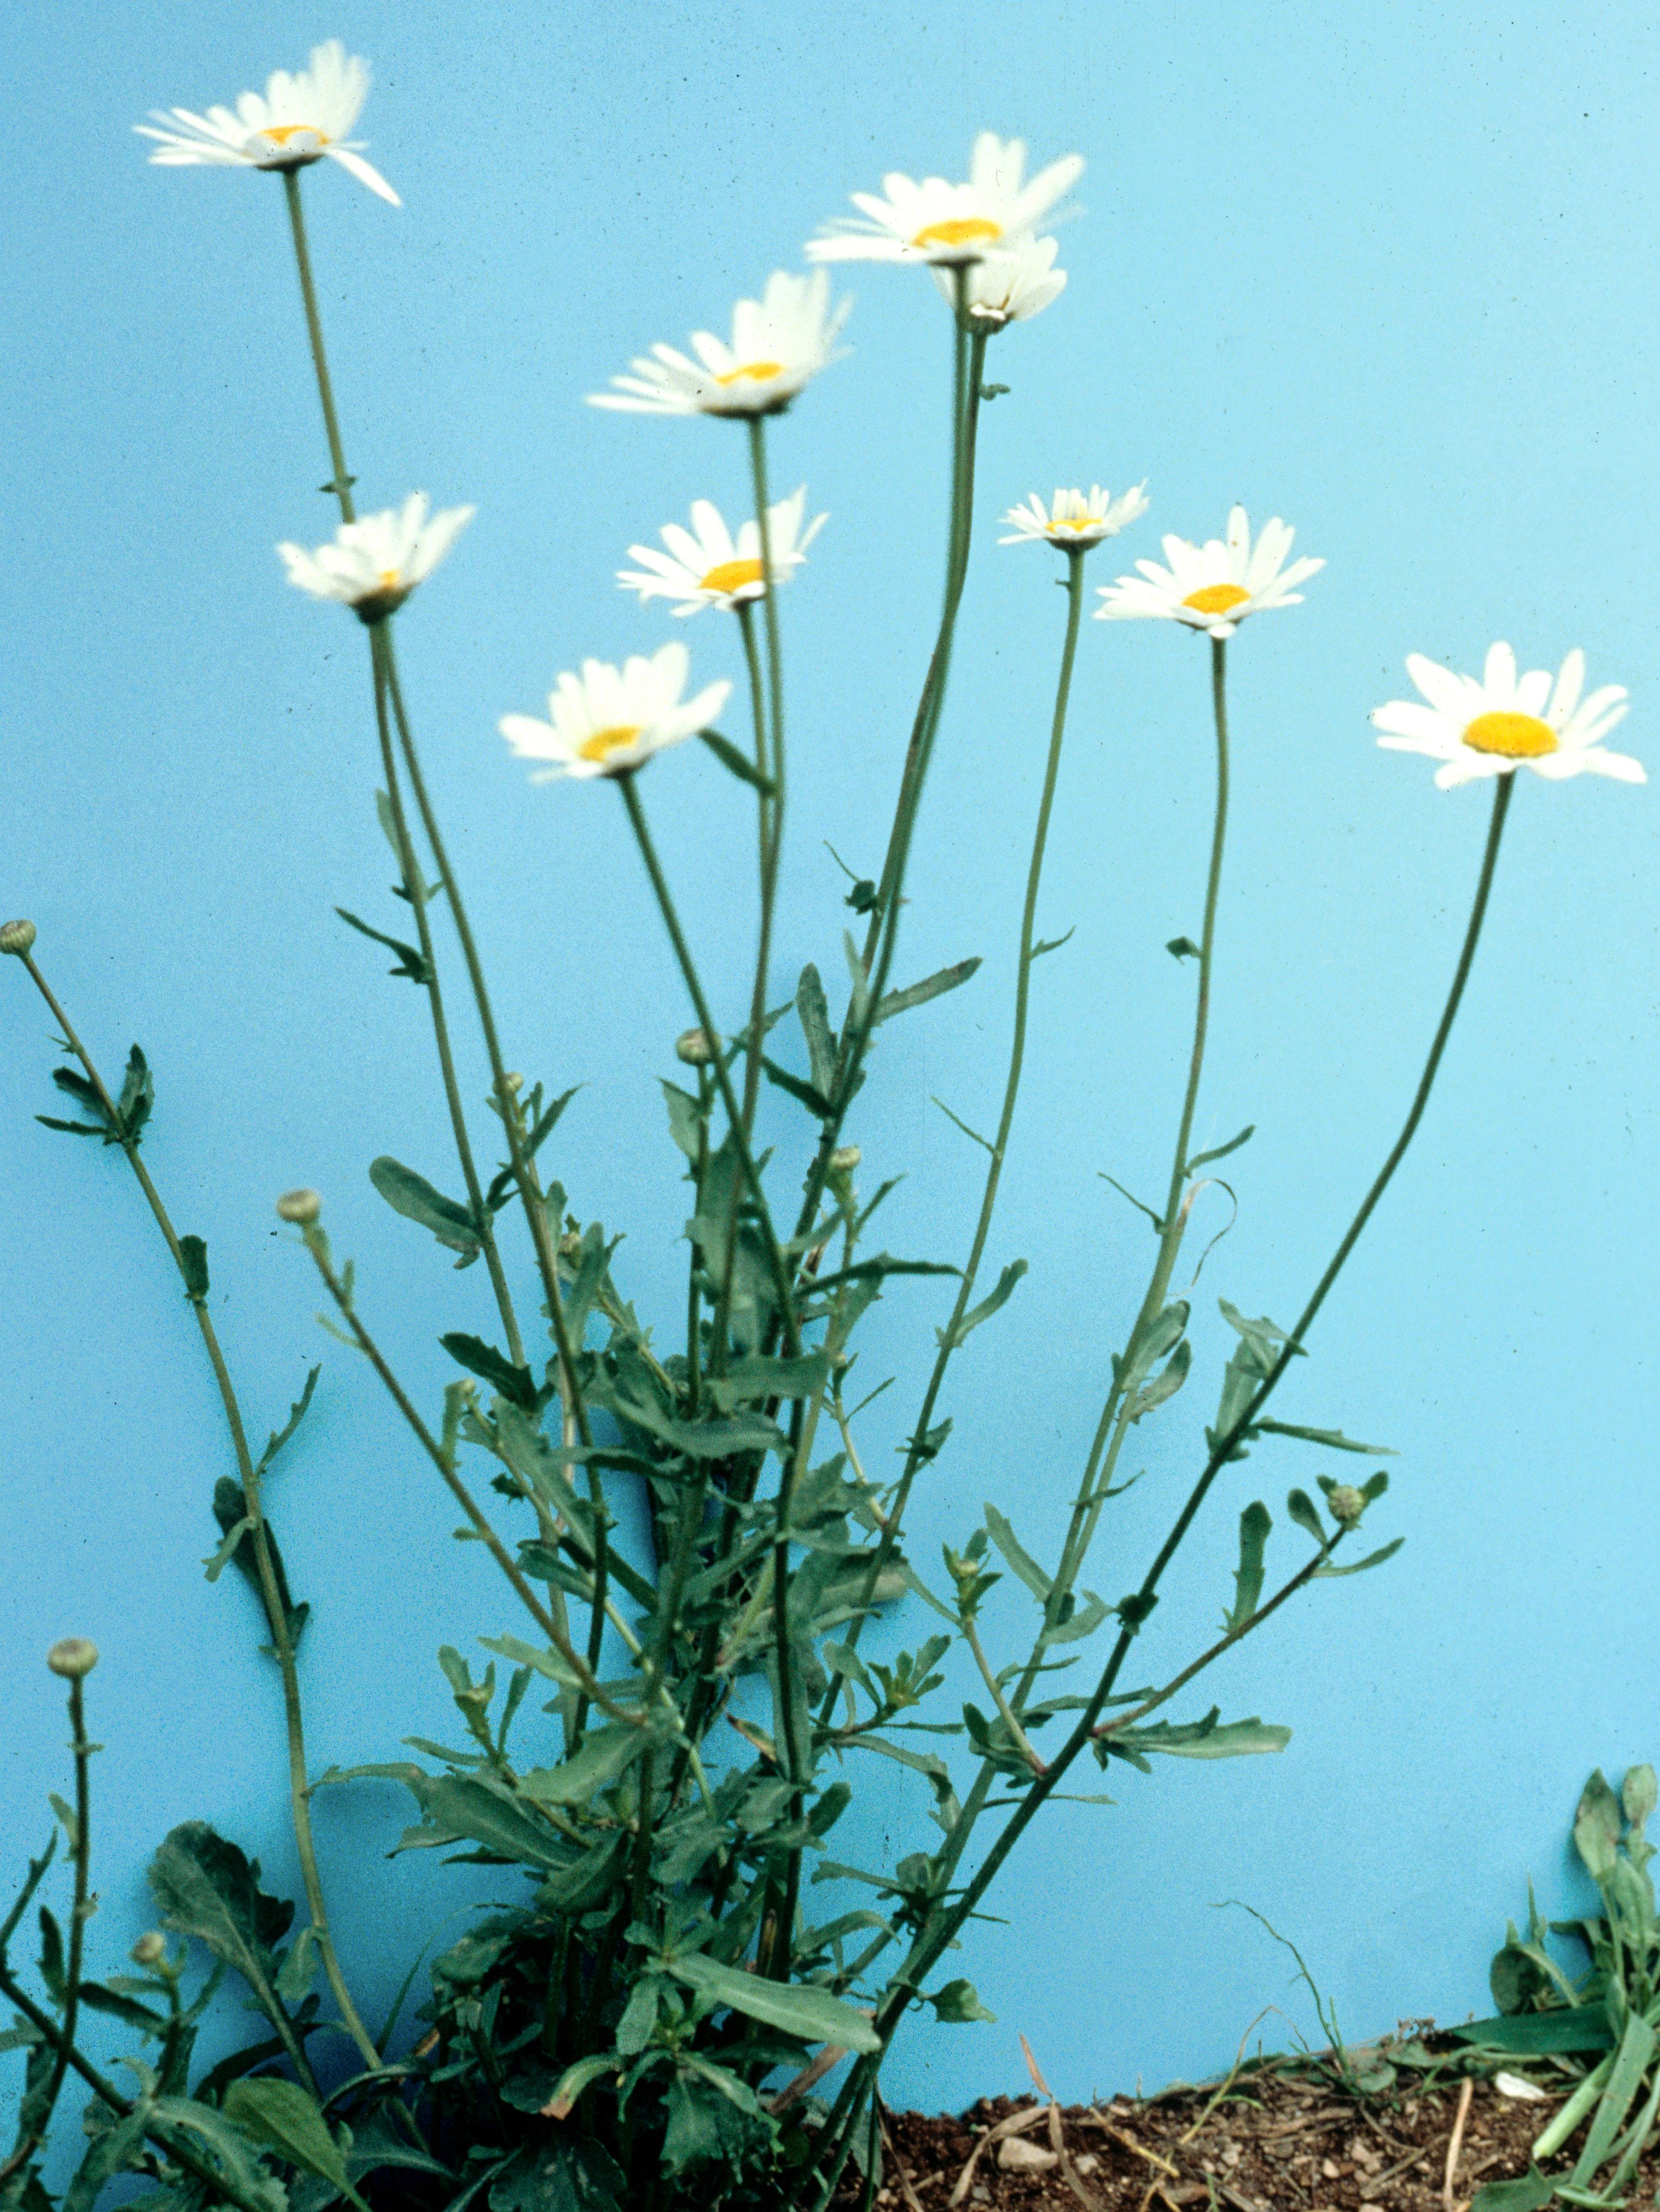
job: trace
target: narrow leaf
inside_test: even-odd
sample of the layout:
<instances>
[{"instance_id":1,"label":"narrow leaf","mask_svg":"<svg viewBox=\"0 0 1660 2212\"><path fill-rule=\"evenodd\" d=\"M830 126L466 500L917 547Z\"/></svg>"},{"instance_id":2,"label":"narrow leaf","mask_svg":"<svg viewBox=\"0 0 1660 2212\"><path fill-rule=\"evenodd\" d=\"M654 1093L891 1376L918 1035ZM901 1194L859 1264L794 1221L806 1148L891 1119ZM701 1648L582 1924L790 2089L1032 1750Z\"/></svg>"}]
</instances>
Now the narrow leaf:
<instances>
[{"instance_id":1,"label":"narrow leaf","mask_svg":"<svg viewBox=\"0 0 1660 2212\"><path fill-rule=\"evenodd\" d=\"M479 1249L478 1231L468 1206L444 1195L423 1177L387 1154L373 1160L368 1171L371 1182L381 1196L396 1211L429 1230L446 1248L472 1255Z\"/></svg>"},{"instance_id":2,"label":"narrow leaf","mask_svg":"<svg viewBox=\"0 0 1660 2212\"><path fill-rule=\"evenodd\" d=\"M339 918L358 933L398 955L398 964L386 972L392 976L404 976L420 985L429 984L431 977L420 949L372 927L350 910L337 906L335 911Z\"/></svg>"},{"instance_id":3,"label":"narrow leaf","mask_svg":"<svg viewBox=\"0 0 1660 2212\"><path fill-rule=\"evenodd\" d=\"M821 1095L829 1097L835 1080L836 1051L830 1023L828 1002L818 969L810 963L802 970L797 987L796 1006L809 1055L812 1085Z\"/></svg>"},{"instance_id":4,"label":"narrow leaf","mask_svg":"<svg viewBox=\"0 0 1660 2212\"><path fill-rule=\"evenodd\" d=\"M1381 1565L1394 1556L1401 1549L1406 1540L1401 1536L1357 1561L1345 1565L1323 1565L1316 1571L1315 1578L1331 1578L1359 1573Z\"/></svg>"},{"instance_id":5,"label":"narrow leaf","mask_svg":"<svg viewBox=\"0 0 1660 2212\"><path fill-rule=\"evenodd\" d=\"M982 963L979 956L957 963L915 984L885 994L875 1009L873 1027L956 988L970 980Z\"/></svg>"},{"instance_id":6,"label":"narrow leaf","mask_svg":"<svg viewBox=\"0 0 1660 2212\"><path fill-rule=\"evenodd\" d=\"M538 1402L538 1391L529 1369L515 1365L483 1340L463 1332L450 1332L439 1338L442 1347L465 1369L491 1385L500 1395L526 1411L534 1411Z\"/></svg>"},{"instance_id":7,"label":"narrow leaf","mask_svg":"<svg viewBox=\"0 0 1660 2212\"><path fill-rule=\"evenodd\" d=\"M942 1348L958 1349L971 1333L1006 1304L1019 1280L1028 1271L1028 1261L1020 1258L1003 1269L994 1289L983 1299L968 1310L950 1332L948 1343L946 1332L935 1332Z\"/></svg>"},{"instance_id":8,"label":"narrow leaf","mask_svg":"<svg viewBox=\"0 0 1660 2212\"><path fill-rule=\"evenodd\" d=\"M775 784L761 772L739 748L715 731L705 729L696 732L702 742L729 772L767 797L775 796Z\"/></svg>"},{"instance_id":9,"label":"narrow leaf","mask_svg":"<svg viewBox=\"0 0 1660 2212\"><path fill-rule=\"evenodd\" d=\"M984 1509L985 1524L989 1535L1012 1571L1040 1601L1047 1601L1053 1585L1052 1580L1019 1544L1007 1519L988 1503Z\"/></svg>"},{"instance_id":10,"label":"narrow leaf","mask_svg":"<svg viewBox=\"0 0 1660 2212\"><path fill-rule=\"evenodd\" d=\"M187 1235L179 1238L180 1262L187 1297L192 1301L200 1301L209 1295L210 1281L205 1241L198 1236Z\"/></svg>"},{"instance_id":11,"label":"narrow leaf","mask_svg":"<svg viewBox=\"0 0 1660 2212\"><path fill-rule=\"evenodd\" d=\"M832 2044L849 2051L871 2054L881 2046L870 2019L816 1986L779 1984L718 1962L698 1952L661 1960L662 1967L698 1994L806 2042Z\"/></svg>"},{"instance_id":12,"label":"narrow leaf","mask_svg":"<svg viewBox=\"0 0 1660 2212\"><path fill-rule=\"evenodd\" d=\"M820 1120L829 1118L835 1110L830 1102L814 1085L792 1074L767 1056L763 1055L762 1066L769 1081L795 1099Z\"/></svg>"},{"instance_id":13,"label":"narrow leaf","mask_svg":"<svg viewBox=\"0 0 1660 2212\"><path fill-rule=\"evenodd\" d=\"M1234 1604L1225 1616L1224 1627L1230 1633L1242 1627L1257 1608L1264 1581L1264 1556L1266 1542L1272 1528L1271 1516L1260 1500L1247 1506L1240 1515L1239 1565L1235 1572L1236 1591Z\"/></svg>"},{"instance_id":14,"label":"narrow leaf","mask_svg":"<svg viewBox=\"0 0 1660 2212\"><path fill-rule=\"evenodd\" d=\"M356 2195L350 2189L343 2154L329 2131L325 2118L312 2096L296 2083L270 2075L233 2081L225 2093L222 2109L227 2118L253 2142L277 2153L281 2158L328 2182L343 2193Z\"/></svg>"},{"instance_id":15,"label":"narrow leaf","mask_svg":"<svg viewBox=\"0 0 1660 2212\"><path fill-rule=\"evenodd\" d=\"M1255 1133L1256 1125L1248 1125L1244 1129L1224 1145L1193 1156L1186 1164L1184 1173L1190 1175L1201 1167L1225 1158L1244 1145Z\"/></svg>"},{"instance_id":16,"label":"narrow leaf","mask_svg":"<svg viewBox=\"0 0 1660 2212\"><path fill-rule=\"evenodd\" d=\"M1340 1449L1370 1456L1392 1456L1397 1455L1389 1448L1359 1443L1347 1437L1341 1431L1316 1428L1290 1424L1265 1417L1252 1425L1260 1432L1281 1435L1329 1449Z\"/></svg>"}]
</instances>

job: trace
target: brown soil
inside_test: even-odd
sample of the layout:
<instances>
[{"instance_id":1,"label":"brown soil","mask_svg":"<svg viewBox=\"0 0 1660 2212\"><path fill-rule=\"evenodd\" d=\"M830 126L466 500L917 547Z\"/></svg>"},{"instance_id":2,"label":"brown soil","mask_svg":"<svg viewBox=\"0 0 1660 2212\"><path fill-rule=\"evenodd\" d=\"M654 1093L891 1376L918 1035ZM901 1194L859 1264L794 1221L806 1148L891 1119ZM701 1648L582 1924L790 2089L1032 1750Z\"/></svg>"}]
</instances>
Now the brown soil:
<instances>
[{"instance_id":1,"label":"brown soil","mask_svg":"<svg viewBox=\"0 0 1660 2212\"><path fill-rule=\"evenodd\" d=\"M1448 2160L1466 2080L1444 2072L1417 2087L1408 2075L1388 2096L1354 2096L1305 2067L1298 2072L1253 2070L1218 2088L1172 2091L1152 2100L1056 2109L1037 2098L982 2100L958 2118L890 2112L883 2185L875 2201L885 2212L1012 2211L1086 2205L1099 2212L1353 2212L1373 2205L1400 2212L1465 2212L1477 2187L1526 2172L1532 2143L1572 2084L1558 2070L1540 2075L1548 2101L1524 2101L1501 2094L1489 2079L1472 2077L1456 2166L1448 2186ZM1660 2156L1651 2151L1634 2179L1629 2201L1650 2202L1660 2175ZM1572 2164L1567 2155L1548 2162L1547 2172ZM1061 2157L1052 2148L1057 2121Z\"/></svg>"}]
</instances>

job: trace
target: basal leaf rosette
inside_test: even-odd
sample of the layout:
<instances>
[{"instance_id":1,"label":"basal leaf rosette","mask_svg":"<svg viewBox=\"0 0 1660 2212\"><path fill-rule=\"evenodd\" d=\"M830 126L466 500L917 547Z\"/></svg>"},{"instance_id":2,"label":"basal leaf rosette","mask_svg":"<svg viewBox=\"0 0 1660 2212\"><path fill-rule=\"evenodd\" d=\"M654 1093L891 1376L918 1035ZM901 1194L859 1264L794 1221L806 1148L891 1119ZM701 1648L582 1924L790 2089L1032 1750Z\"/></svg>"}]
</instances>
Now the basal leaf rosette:
<instances>
[{"instance_id":1,"label":"basal leaf rosette","mask_svg":"<svg viewBox=\"0 0 1660 2212\"><path fill-rule=\"evenodd\" d=\"M1423 701L1391 701L1372 713L1382 748L1423 754L1441 763L1433 780L1440 789L1513 773L1523 766L1548 781L1564 781L1585 772L1639 785L1647 781L1643 765L1632 757L1604 750L1600 741L1627 715L1625 687L1607 684L1584 697L1585 657L1578 647L1568 653L1554 679L1548 669L1519 674L1511 646L1500 641L1489 648L1481 679L1457 673L1415 653L1405 664Z\"/></svg>"},{"instance_id":2,"label":"basal leaf rosette","mask_svg":"<svg viewBox=\"0 0 1660 2212\"><path fill-rule=\"evenodd\" d=\"M282 172L296 170L327 157L394 207L402 204L387 181L362 157L362 143L348 137L366 100L370 81L368 64L334 39L313 49L307 69L295 72L277 70L269 76L264 95L244 90L232 108L216 104L200 114L183 108L152 111L153 123L133 126L138 133L156 143L149 161L159 166L228 166Z\"/></svg>"},{"instance_id":3,"label":"basal leaf rosette","mask_svg":"<svg viewBox=\"0 0 1660 2212\"><path fill-rule=\"evenodd\" d=\"M662 343L630 363L634 374L612 378L612 392L589 395L590 404L608 409L664 415L707 415L739 418L781 412L835 356L835 343L852 305L846 298L831 307L828 274L821 270L806 276L781 270L770 276L761 300L742 299L734 305L730 343L707 331L694 332L690 341L696 360Z\"/></svg>"},{"instance_id":4,"label":"basal leaf rosette","mask_svg":"<svg viewBox=\"0 0 1660 2212\"><path fill-rule=\"evenodd\" d=\"M649 657L632 656L621 667L591 659L584 661L580 675L562 672L550 696L547 721L519 714L502 717L499 727L517 755L548 763L531 776L535 783L566 777L581 780L622 775L642 765L654 755L710 726L731 692L731 683L719 679L687 701L684 696L689 673L689 654L684 645L673 641Z\"/></svg>"},{"instance_id":5,"label":"basal leaf rosette","mask_svg":"<svg viewBox=\"0 0 1660 2212\"><path fill-rule=\"evenodd\" d=\"M314 597L349 605L367 625L378 623L397 610L441 560L477 509L469 504L430 514L428 495L416 491L399 509L388 509L343 524L331 542L311 551L289 541L277 547L290 582Z\"/></svg>"},{"instance_id":6,"label":"basal leaf rosette","mask_svg":"<svg viewBox=\"0 0 1660 2212\"><path fill-rule=\"evenodd\" d=\"M1225 538L1196 544L1171 534L1161 541L1167 568L1146 559L1136 563L1139 573L1099 588L1103 605L1097 609L1098 619L1169 619L1206 632L1214 640L1227 640L1249 615L1301 603L1302 594L1293 588L1324 567L1323 559L1303 557L1286 566L1296 532L1277 516L1268 521L1253 544L1246 509L1236 505L1230 515Z\"/></svg>"},{"instance_id":7,"label":"basal leaf rosette","mask_svg":"<svg viewBox=\"0 0 1660 2212\"><path fill-rule=\"evenodd\" d=\"M660 533L666 551L638 544L629 547L629 557L642 566L616 572L622 587L637 592L642 603L659 597L673 600L672 614L688 617L709 605L731 610L764 597L766 589L759 525L753 517L742 522L735 536L713 502L701 499L692 505L690 532L678 523L666 524ZM795 494L768 507L768 532L772 582L785 583L805 562L806 550L828 518L822 513L803 528L806 489L804 484Z\"/></svg>"}]
</instances>

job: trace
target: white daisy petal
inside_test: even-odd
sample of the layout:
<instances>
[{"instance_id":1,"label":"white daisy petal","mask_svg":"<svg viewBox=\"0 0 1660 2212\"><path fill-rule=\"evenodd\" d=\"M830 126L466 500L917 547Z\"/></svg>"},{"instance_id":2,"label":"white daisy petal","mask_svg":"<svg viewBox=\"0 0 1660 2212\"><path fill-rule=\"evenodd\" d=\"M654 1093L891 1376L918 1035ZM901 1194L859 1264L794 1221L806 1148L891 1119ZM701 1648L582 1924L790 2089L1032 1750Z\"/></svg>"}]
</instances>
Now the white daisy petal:
<instances>
[{"instance_id":1,"label":"white daisy petal","mask_svg":"<svg viewBox=\"0 0 1660 2212\"><path fill-rule=\"evenodd\" d=\"M1162 540L1167 567L1144 559L1137 563L1139 575L1122 577L1099 591L1104 604L1096 611L1100 619L1162 618L1177 621L1221 641L1231 636L1248 615L1300 603L1300 597L1286 587L1323 568L1323 561L1304 559L1280 573L1295 533L1276 517L1266 526L1253 548L1247 512L1237 506L1230 514L1226 538L1197 544L1170 534Z\"/></svg>"},{"instance_id":2,"label":"white daisy petal","mask_svg":"<svg viewBox=\"0 0 1660 2212\"><path fill-rule=\"evenodd\" d=\"M653 598L670 599L673 614L687 617L706 606L733 608L766 596L758 525L752 518L743 522L735 538L714 503L700 499L692 507L693 532L675 523L665 524L660 533L668 553L638 545L629 548L629 556L654 573L617 571L620 586L638 592L642 603ZM802 485L796 493L769 507L768 516L772 580L785 583L804 562L806 547L828 518L822 514L803 530L806 487Z\"/></svg>"},{"instance_id":3,"label":"white daisy petal","mask_svg":"<svg viewBox=\"0 0 1660 2212\"><path fill-rule=\"evenodd\" d=\"M263 96L247 90L238 96L235 109L212 106L202 115L179 107L155 116L155 124L134 126L139 133L157 143L149 160L159 166L237 166L275 171L293 171L330 157L391 205L402 204L392 189L348 138L367 98L370 71L362 58L350 57L337 39L313 48L305 70L272 72Z\"/></svg>"},{"instance_id":4,"label":"white daisy petal","mask_svg":"<svg viewBox=\"0 0 1660 2212\"><path fill-rule=\"evenodd\" d=\"M635 375L614 377L611 392L589 395L590 404L615 410L673 415L707 414L735 418L781 412L835 356L835 342L851 306L848 300L830 307L828 273L821 269L805 277L780 270L769 278L762 301L741 300L734 306L731 348L709 332L696 332L690 342L699 358L696 363L664 343L654 344L651 357L636 357L630 365Z\"/></svg>"},{"instance_id":5,"label":"white daisy petal","mask_svg":"<svg viewBox=\"0 0 1660 2212\"><path fill-rule=\"evenodd\" d=\"M1011 527L1011 533L999 541L1003 544L1043 541L1065 548L1084 550L1121 532L1147 510L1144 482L1116 499L1101 485L1092 485L1087 495L1079 489L1056 488L1052 502L1046 506L1040 495L1034 492L1027 501L1007 511L1003 519Z\"/></svg>"},{"instance_id":6,"label":"white daisy petal","mask_svg":"<svg viewBox=\"0 0 1660 2212\"><path fill-rule=\"evenodd\" d=\"M332 541L310 553L289 542L277 547L290 582L315 597L349 605L367 624L379 622L397 610L443 558L476 509L469 505L440 511L429 520L427 494L411 494L401 510L389 509L342 524Z\"/></svg>"},{"instance_id":7,"label":"white daisy petal","mask_svg":"<svg viewBox=\"0 0 1660 2212\"><path fill-rule=\"evenodd\" d=\"M976 289L983 289L982 309L994 328L1035 312L1058 291L1030 235L1037 223L1074 183L1084 166L1080 156L1065 156L1025 182L1025 146L1021 140L1003 141L990 131L979 133L971 151L970 180L958 185L933 176L917 181L897 171L884 178L884 196L857 192L851 196L860 216L830 226L806 246L809 258L818 262L867 259L975 268L970 284L970 312ZM1018 309L997 295L1007 276L979 278L979 267L997 255L1021 256L1031 256ZM1053 261L1053 241L1042 241Z\"/></svg>"},{"instance_id":8,"label":"white daisy petal","mask_svg":"<svg viewBox=\"0 0 1660 2212\"><path fill-rule=\"evenodd\" d=\"M631 656L622 668L593 659L585 660L580 677L562 672L549 700L548 721L520 714L506 714L497 726L517 755L550 763L533 781L563 775L580 780L615 775L638 767L656 753L708 727L724 705L732 688L729 681L716 681L688 702L682 699L690 665L686 647L674 641L650 657Z\"/></svg>"}]
</instances>

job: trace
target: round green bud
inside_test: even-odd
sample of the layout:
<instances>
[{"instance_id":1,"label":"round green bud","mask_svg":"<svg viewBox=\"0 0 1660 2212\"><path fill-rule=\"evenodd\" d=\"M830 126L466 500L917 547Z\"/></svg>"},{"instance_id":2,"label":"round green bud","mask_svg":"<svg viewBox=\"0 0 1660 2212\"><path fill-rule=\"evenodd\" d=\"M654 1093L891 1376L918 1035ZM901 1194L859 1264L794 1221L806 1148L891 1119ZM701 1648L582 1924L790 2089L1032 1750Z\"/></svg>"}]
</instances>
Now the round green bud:
<instances>
[{"instance_id":1,"label":"round green bud","mask_svg":"<svg viewBox=\"0 0 1660 2212\"><path fill-rule=\"evenodd\" d=\"M828 1170L834 1175L849 1175L859 1167L862 1161L862 1150L857 1144L847 1144L838 1147L832 1152L828 1163Z\"/></svg>"},{"instance_id":2,"label":"round green bud","mask_svg":"<svg viewBox=\"0 0 1660 2212\"><path fill-rule=\"evenodd\" d=\"M675 1048L677 1056L684 1064L697 1066L709 1065L714 1055L709 1038L702 1028L693 1028L684 1032L677 1039Z\"/></svg>"},{"instance_id":3,"label":"round green bud","mask_svg":"<svg viewBox=\"0 0 1660 2212\"><path fill-rule=\"evenodd\" d=\"M277 1201L276 1211L282 1220L303 1227L313 1225L319 1218L321 1207L320 1195L314 1188L302 1188L292 1190L282 1195Z\"/></svg>"},{"instance_id":4,"label":"round green bud","mask_svg":"<svg viewBox=\"0 0 1660 2212\"><path fill-rule=\"evenodd\" d=\"M524 1079L520 1072L505 1070L499 1079L499 1090L515 1096L522 1087Z\"/></svg>"},{"instance_id":5,"label":"round green bud","mask_svg":"<svg viewBox=\"0 0 1660 2212\"><path fill-rule=\"evenodd\" d=\"M167 1957L167 1942L162 1934L154 1929L140 1936L132 1946L129 1955L132 1961L141 1966L153 1967L161 1963Z\"/></svg>"},{"instance_id":6,"label":"round green bud","mask_svg":"<svg viewBox=\"0 0 1660 2212\"><path fill-rule=\"evenodd\" d=\"M1361 1491L1352 1485L1337 1485L1329 1494L1327 1503L1333 1517L1342 1526L1351 1526L1359 1520L1364 1511L1366 1501Z\"/></svg>"},{"instance_id":7,"label":"round green bud","mask_svg":"<svg viewBox=\"0 0 1660 2212\"><path fill-rule=\"evenodd\" d=\"M86 1638L72 1637L59 1640L52 1646L46 1656L46 1662L51 1671L63 1678L78 1680L90 1673L98 1662L100 1654L95 1644Z\"/></svg>"},{"instance_id":8,"label":"round green bud","mask_svg":"<svg viewBox=\"0 0 1660 2212\"><path fill-rule=\"evenodd\" d=\"M29 953L36 942L37 932L33 921L24 919L16 919L0 925L0 954L7 954L22 957Z\"/></svg>"}]
</instances>

